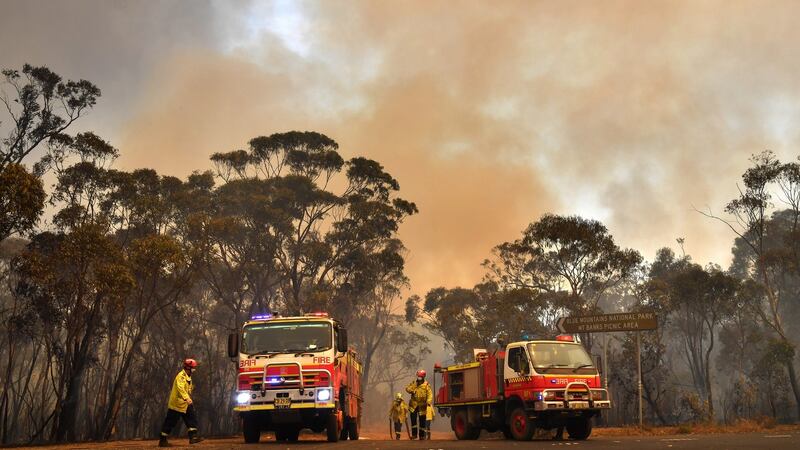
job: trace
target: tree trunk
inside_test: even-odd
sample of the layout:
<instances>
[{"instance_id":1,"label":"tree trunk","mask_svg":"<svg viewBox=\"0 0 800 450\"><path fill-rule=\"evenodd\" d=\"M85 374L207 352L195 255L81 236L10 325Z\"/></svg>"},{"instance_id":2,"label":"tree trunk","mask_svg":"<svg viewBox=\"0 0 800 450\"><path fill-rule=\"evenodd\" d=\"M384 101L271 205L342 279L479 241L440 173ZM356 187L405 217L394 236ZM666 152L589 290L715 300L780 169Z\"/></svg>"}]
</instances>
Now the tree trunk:
<instances>
[{"instance_id":1,"label":"tree trunk","mask_svg":"<svg viewBox=\"0 0 800 450\"><path fill-rule=\"evenodd\" d=\"M662 425L668 425L667 421L662 412L657 400L653 398L649 390L648 390L645 385L644 390L644 397L651 411L653 411L658 419Z\"/></svg>"},{"instance_id":2,"label":"tree trunk","mask_svg":"<svg viewBox=\"0 0 800 450\"><path fill-rule=\"evenodd\" d=\"M141 343L145 330L149 323L149 322L142 326L133 341L130 348L124 358L122 366L112 386L102 424L98 424L96 439L101 440L106 440L110 439L116 423L121 404L122 387L127 381L133 359L133 355L137 352Z\"/></svg>"},{"instance_id":3,"label":"tree trunk","mask_svg":"<svg viewBox=\"0 0 800 450\"><path fill-rule=\"evenodd\" d=\"M800 418L800 386L798 386L798 382L793 359L795 358L792 358L787 361L787 368L789 376L790 382L796 402L796 406L797 410L798 418Z\"/></svg>"},{"instance_id":4,"label":"tree trunk","mask_svg":"<svg viewBox=\"0 0 800 450\"><path fill-rule=\"evenodd\" d=\"M705 353L704 367L705 371L705 387L708 405L708 420L713 423L715 419L712 390L712 386L710 368L711 362L710 357L714 347L714 328L712 324L707 322L707 324L709 331L709 336L710 343Z\"/></svg>"},{"instance_id":5,"label":"tree trunk","mask_svg":"<svg viewBox=\"0 0 800 450\"><path fill-rule=\"evenodd\" d=\"M75 428L77 421L77 415L79 408L81 385L84 373L85 363L85 359L81 361L76 361L76 367L69 378L66 391L66 395L62 404L58 418L58 425L56 430L55 437L58 442L74 441L76 439Z\"/></svg>"},{"instance_id":6,"label":"tree trunk","mask_svg":"<svg viewBox=\"0 0 800 450\"><path fill-rule=\"evenodd\" d=\"M79 343L75 343L75 349L73 353L72 362L67 378L66 394L62 403L58 416L57 427L55 433L55 437L58 442L74 441L76 437L75 428L77 421L77 415L79 411L83 378L88 364L92 338L94 335L95 326L93 312L89 319L89 323L85 332Z\"/></svg>"}]
</instances>

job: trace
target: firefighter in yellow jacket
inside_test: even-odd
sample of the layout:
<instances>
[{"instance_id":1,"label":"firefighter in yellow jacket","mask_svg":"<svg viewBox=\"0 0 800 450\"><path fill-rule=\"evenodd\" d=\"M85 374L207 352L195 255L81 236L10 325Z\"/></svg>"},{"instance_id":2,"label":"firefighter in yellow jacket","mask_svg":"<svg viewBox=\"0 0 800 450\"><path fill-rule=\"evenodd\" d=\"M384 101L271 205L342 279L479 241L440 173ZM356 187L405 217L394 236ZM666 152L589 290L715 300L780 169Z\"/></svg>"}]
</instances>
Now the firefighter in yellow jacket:
<instances>
[{"instance_id":1,"label":"firefighter in yellow jacket","mask_svg":"<svg viewBox=\"0 0 800 450\"><path fill-rule=\"evenodd\" d=\"M189 358L184 360L183 368L176 376L172 387L168 403L168 411L162 426L159 444L160 447L170 447L167 438L179 419L182 419L188 429L189 443L193 444L204 440L197 436L197 420L194 407L191 396L193 390L193 386L191 376L198 364L194 359Z\"/></svg>"},{"instance_id":2,"label":"firefighter in yellow jacket","mask_svg":"<svg viewBox=\"0 0 800 450\"><path fill-rule=\"evenodd\" d=\"M427 373L421 369L417 371L417 379L409 384L405 390L412 395L409 401L409 408L411 420L411 438L423 440L427 438L426 432L428 431L427 410L428 406L433 404L433 393L431 388L425 379Z\"/></svg>"},{"instance_id":3,"label":"firefighter in yellow jacket","mask_svg":"<svg viewBox=\"0 0 800 450\"><path fill-rule=\"evenodd\" d=\"M391 419L393 424L396 440L400 440L401 435L403 421L404 423L407 417L408 408L402 398L402 394L398 392L396 395L389 412L389 416Z\"/></svg>"}]
</instances>

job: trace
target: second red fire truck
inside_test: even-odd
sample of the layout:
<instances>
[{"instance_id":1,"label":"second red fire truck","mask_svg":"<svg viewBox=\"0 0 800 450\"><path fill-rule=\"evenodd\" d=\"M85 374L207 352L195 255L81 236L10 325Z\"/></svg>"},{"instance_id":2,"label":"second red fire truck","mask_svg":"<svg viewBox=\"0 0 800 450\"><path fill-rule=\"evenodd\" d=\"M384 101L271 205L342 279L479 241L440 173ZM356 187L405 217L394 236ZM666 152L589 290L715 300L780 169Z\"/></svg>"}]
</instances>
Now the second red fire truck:
<instances>
[{"instance_id":1,"label":"second red fire truck","mask_svg":"<svg viewBox=\"0 0 800 450\"><path fill-rule=\"evenodd\" d=\"M518 440L531 440L536 429L550 429L564 427L572 439L585 440L591 435L593 417L612 406L607 390L602 388L599 373L585 349L570 336L562 335L553 340L538 340L514 342L494 352L475 350L475 362L435 368L442 380L435 399L435 405L441 414L450 416L452 429L458 439L477 439L481 430L502 431L506 437Z\"/></svg>"},{"instance_id":2,"label":"second red fire truck","mask_svg":"<svg viewBox=\"0 0 800 450\"><path fill-rule=\"evenodd\" d=\"M362 406L361 379L362 367L355 352L348 348L346 330L341 324L324 313L314 313L296 317L274 317L268 314L255 316L243 326L241 332L229 336L228 355L238 361L238 376L234 410L241 414L245 443L258 443L262 431L274 431L276 440L297 441L301 429L309 429L315 432L326 432L328 441L359 438Z\"/></svg>"}]
</instances>

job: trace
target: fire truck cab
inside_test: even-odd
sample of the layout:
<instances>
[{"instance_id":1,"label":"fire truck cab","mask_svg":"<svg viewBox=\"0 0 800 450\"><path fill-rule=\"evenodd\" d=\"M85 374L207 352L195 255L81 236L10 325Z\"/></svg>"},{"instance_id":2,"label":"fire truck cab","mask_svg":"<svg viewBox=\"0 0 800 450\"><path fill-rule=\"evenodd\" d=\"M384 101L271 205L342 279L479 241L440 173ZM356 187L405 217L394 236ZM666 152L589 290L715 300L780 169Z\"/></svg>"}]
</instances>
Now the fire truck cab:
<instances>
[{"instance_id":1,"label":"fire truck cab","mask_svg":"<svg viewBox=\"0 0 800 450\"><path fill-rule=\"evenodd\" d=\"M475 362L444 367L436 366L435 371L441 378L441 386L436 394L435 404L441 415L450 416L452 429L458 439L477 439L481 430L500 431L509 439L530 440L536 429L550 429L564 427L572 439L585 440L592 432L592 418L611 406L607 390L602 388L599 373L585 349L570 336L562 335L553 340L538 340L514 342L494 352L488 352L482 349L475 349Z\"/></svg>"},{"instance_id":2,"label":"fire truck cab","mask_svg":"<svg viewBox=\"0 0 800 450\"><path fill-rule=\"evenodd\" d=\"M348 348L346 328L323 312L294 317L277 317L267 314L254 316L244 324L240 333L230 335L228 341L228 355L238 363L237 389L234 395L234 408L241 416L245 443L258 443L262 431L274 431L277 441L297 441L302 428L317 432L326 431L328 442L343 439L358 440L362 407L361 379L362 367L355 352Z\"/></svg>"}]
</instances>

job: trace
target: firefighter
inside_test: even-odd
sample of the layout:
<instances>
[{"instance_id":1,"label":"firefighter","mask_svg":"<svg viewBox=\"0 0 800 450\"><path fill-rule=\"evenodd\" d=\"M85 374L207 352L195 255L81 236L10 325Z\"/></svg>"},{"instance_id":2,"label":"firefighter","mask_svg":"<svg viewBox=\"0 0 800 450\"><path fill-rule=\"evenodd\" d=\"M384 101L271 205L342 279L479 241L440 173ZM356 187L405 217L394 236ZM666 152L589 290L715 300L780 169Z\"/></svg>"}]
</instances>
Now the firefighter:
<instances>
[{"instance_id":1,"label":"firefighter","mask_svg":"<svg viewBox=\"0 0 800 450\"><path fill-rule=\"evenodd\" d=\"M433 394L430 386L425 379L427 373L421 369L416 372L417 378L406 387L406 391L412 395L409 401L409 409L411 420L411 438L415 440L418 436L420 440L426 439L426 432L428 428L427 421L427 407L433 403Z\"/></svg>"},{"instance_id":2,"label":"firefighter","mask_svg":"<svg viewBox=\"0 0 800 450\"><path fill-rule=\"evenodd\" d=\"M184 360L183 368L176 376L172 387L168 403L168 411L163 423L160 436L159 447L170 447L167 438L179 419L182 419L188 429L189 443L194 444L204 440L197 436L197 420L193 403L191 396L193 390L193 386L191 377L198 364L194 359L188 358Z\"/></svg>"},{"instance_id":3,"label":"firefighter","mask_svg":"<svg viewBox=\"0 0 800 450\"><path fill-rule=\"evenodd\" d=\"M398 392L396 395L389 412L389 415L393 423L396 440L400 440L403 422L407 419L408 408L402 398L402 394Z\"/></svg>"}]
</instances>

